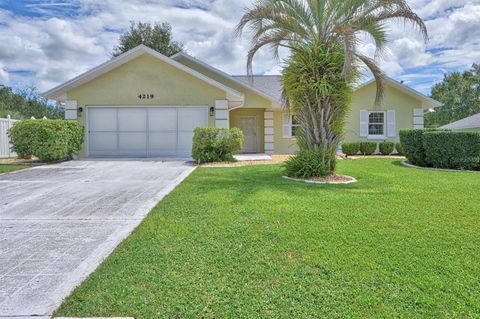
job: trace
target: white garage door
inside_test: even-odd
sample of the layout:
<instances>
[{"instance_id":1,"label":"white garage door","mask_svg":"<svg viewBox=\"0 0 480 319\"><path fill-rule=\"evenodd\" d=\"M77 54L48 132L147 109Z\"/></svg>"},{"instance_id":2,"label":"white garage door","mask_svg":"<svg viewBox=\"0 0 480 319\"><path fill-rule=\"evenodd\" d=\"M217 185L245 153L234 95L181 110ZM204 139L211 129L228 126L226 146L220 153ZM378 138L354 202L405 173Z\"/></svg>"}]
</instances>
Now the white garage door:
<instances>
[{"instance_id":1,"label":"white garage door","mask_svg":"<svg viewBox=\"0 0 480 319\"><path fill-rule=\"evenodd\" d=\"M182 157L191 155L193 132L195 127L206 127L208 123L208 107L88 107L88 142L89 156L94 157L144 157L177 156Z\"/></svg>"}]
</instances>

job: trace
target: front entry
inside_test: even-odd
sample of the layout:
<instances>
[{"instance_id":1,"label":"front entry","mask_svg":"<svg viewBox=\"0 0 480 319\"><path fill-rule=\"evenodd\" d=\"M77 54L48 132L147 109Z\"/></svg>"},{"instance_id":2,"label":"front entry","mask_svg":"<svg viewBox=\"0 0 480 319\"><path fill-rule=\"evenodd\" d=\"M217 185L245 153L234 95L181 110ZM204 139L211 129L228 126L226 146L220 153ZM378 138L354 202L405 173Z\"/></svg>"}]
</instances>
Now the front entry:
<instances>
[{"instance_id":1,"label":"front entry","mask_svg":"<svg viewBox=\"0 0 480 319\"><path fill-rule=\"evenodd\" d=\"M237 127L243 131L244 137L244 147L242 151L244 153L258 153L257 146L257 116L239 116L237 122Z\"/></svg>"}]
</instances>

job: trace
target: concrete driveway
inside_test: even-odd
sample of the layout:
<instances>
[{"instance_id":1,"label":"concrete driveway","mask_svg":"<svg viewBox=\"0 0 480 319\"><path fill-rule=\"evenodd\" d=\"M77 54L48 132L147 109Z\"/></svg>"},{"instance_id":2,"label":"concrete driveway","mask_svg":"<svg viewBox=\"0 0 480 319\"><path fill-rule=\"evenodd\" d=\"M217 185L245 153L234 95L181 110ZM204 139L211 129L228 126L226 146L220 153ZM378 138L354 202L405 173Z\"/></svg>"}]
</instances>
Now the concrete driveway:
<instances>
[{"instance_id":1,"label":"concrete driveway","mask_svg":"<svg viewBox=\"0 0 480 319\"><path fill-rule=\"evenodd\" d=\"M72 289L87 277L141 221L152 208L193 170L193 166L183 161L139 160L83 160L46 166L0 175L0 316L43 316L51 314Z\"/></svg>"}]
</instances>

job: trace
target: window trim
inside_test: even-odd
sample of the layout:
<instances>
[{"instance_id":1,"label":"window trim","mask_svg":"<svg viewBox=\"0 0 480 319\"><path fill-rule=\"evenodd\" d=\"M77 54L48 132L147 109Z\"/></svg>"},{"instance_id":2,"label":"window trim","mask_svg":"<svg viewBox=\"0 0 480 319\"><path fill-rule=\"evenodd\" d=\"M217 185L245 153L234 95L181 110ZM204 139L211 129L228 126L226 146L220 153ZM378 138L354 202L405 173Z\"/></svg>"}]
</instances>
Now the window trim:
<instances>
[{"instance_id":1,"label":"window trim","mask_svg":"<svg viewBox=\"0 0 480 319\"><path fill-rule=\"evenodd\" d=\"M368 134L367 135L367 139L378 140L382 140L386 139L387 133L386 135L387 125L387 112L385 111L372 110L368 110L368 114L367 119L368 119L367 126L367 130ZM384 114L383 121L383 134L381 135L374 135L369 133L370 131L370 124L371 126L370 119L370 114L372 114L373 113L382 113ZM378 124L380 123L376 123L374 124Z\"/></svg>"}]
</instances>

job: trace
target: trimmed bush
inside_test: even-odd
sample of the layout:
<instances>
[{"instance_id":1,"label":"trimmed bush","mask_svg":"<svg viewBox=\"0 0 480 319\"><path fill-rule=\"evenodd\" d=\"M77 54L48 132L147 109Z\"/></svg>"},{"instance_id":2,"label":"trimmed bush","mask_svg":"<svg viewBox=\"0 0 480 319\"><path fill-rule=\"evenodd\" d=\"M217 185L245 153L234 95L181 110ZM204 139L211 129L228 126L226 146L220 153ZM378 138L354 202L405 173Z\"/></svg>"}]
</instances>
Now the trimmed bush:
<instances>
[{"instance_id":1,"label":"trimmed bush","mask_svg":"<svg viewBox=\"0 0 480 319\"><path fill-rule=\"evenodd\" d=\"M392 154L394 150L395 144L394 142L384 141L386 142L380 142L379 145L379 150L382 155L388 155Z\"/></svg>"},{"instance_id":2,"label":"trimmed bush","mask_svg":"<svg viewBox=\"0 0 480 319\"><path fill-rule=\"evenodd\" d=\"M463 169L468 170L480 170L480 132L463 132L441 131L432 131L423 133L423 146L425 151L426 163L430 166L438 168Z\"/></svg>"},{"instance_id":3,"label":"trimmed bush","mask_svg":"<svg viewBox=\"0 0 480 319\"><path fill-rule=\"evenodd\" d=\"M367 141L363 141L361 142L360 143L360 152L364 155L371 155L376 151L377 147L377 142Z\"/></svg>"},{"instance_id":4,"label":"trimmed bush","mask_svg":"<svg viewBox=\"0 0 480 319\"><path fill-rule=\"evenodd\" d=\"M342 152L347 155L357 155L360 150L360 143L358 142L351 142L347 143L343 143L341 147L342 147Z\"/></svg>"},{"instance_id":5,"label":"trimmed bush","mask_svg":"<svg viewBox=\"0 0 480 319\"><path fill-rule=\"evenodd\" d=\"M320 151L316 150L301 150L296 154L290 157L285 161L283 165L285 173L288 177L303 178L324 177L329 175L332 173L325 165L321 159Z\"/></svg>"},{"instance_id":6,"label":"trimmed bush","mask_svg":"<svg viewBox=\"0 0 480 319\"><path fill-rule=\"evenodd\" d=\"M425 150L423 146L423 136L426 132L439 131L448 131L450 130L428 129L404 129L400 131L400 140L403 147L404 154L408 160L412 163L416 165L422 166L426 166L429 164L426 160Z\"/></svg>"},{"instance_id":7,"label":"trimmed bush","mask_svg":"<svg viewBox=\"0 0 480 319\"><path fill-rule=\"evenodd\" d=\"M402 144L398 142L398 143L395 144L395 149L397 154L400 155L404 155L404 152Z\"/></svg>"},{"instance_id":8,"label":"trimmed bush","mask_svg":"<svg viewBox=\"0 0 480 319\"><path fill-rule=\"evenodd\" d=\"M196 128L194 132L192 151L192 157L199 163L211 162L234 161L233 155L242 149L244 138L243 133L239 128L223 129L212 127L207 127L205 128Z\"/></svg>"},{"instance_id":9,"label":"trimmed bush","mask_svg":"<svg viewBox=\"0 0 480 319\"><path fill-rule=\"evenodd\" d=\"M12 150L17 153L20 157L25 157L33 155L37 157L42 161L56 161L70 158L79 151L84 139L84 127L80 123L71 121L61 120L51 120L47 119L31 120L29 119L16 122L13 127L9 130L9 136L11 140Z\"/></svg>"}]
</instances>

